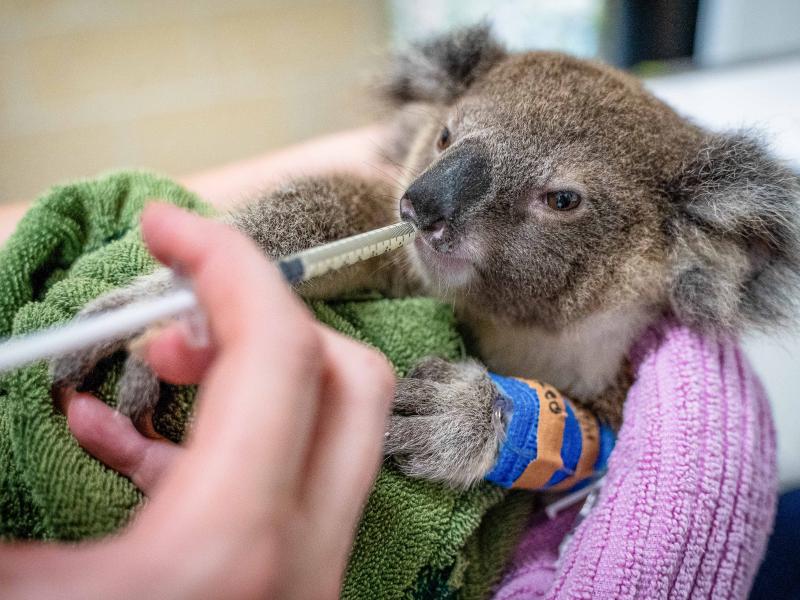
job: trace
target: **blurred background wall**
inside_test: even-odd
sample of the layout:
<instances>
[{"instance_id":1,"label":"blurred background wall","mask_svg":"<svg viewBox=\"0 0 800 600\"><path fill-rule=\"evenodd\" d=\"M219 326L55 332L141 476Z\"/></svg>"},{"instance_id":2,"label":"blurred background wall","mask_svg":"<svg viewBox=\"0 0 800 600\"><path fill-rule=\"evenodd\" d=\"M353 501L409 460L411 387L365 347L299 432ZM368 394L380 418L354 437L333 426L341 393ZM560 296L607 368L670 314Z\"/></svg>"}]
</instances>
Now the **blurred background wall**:
<instances>
[{"instance_id":1,"label":"blurred background wall","mask_svg":"<svg viewBox=\"0 0 800 600\"><path fill-rule=\"evenodd\" d=\"M512 49L553 48L604 60L648 76L648 86L680 111L717 130L751 126L766 133L778 155L800 167L800 0L431 0L0 0L0 202L31 199L51 184L113 168L140 166L177 176L251 156L307 138L374 121L376 105L369 100L369 85L390 46L485 18ZM779 462L784 483L800 482L800 368L800 333L749 339L746 347L774 401L780 448Z\"/></svg>"},{"instance_id":2,"label":"blurred background wall","mask_svg":"<svg viewBox=\"0 0 800 600\"><path fill-rule=\"evenodd\" d=\"M363 94L368 75L389 35L386 5L369 0L0 0L0 201L31 198L54 182L122 166L146 166L171 175L183 174L269 150L313 135L366 123L371 115Z\"/></svg>"}]
</instances>

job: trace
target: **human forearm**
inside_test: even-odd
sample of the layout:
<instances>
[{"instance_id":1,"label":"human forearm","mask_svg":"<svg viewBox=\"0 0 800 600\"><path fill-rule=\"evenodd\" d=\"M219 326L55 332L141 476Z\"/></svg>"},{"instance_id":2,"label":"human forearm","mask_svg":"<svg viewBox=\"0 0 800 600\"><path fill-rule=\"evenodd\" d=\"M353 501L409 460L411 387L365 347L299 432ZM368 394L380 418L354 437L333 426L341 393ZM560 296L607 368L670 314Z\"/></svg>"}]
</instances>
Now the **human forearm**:
<instances>
[{"instance_id":1,"label":"human forearm","mask_svg":"<svg viewBox=\"0 0 800 600\"><path fill-rule=\"evenodd\" d=\"M340 132L293 145L287 148L178 178L179 182L208 202L222 209L247 199L265 188L291 176L321 174L336 172L348 172L375 178L392 178L396 176L395 167L385 158L384 153L388 140L388 125L377 124L361 128ZM4 242L14 230L16 225L30 205L30 201L19 201L0 206L0 243Z\"/></svg>"},{"instance_id":2,"label":"human forearm","mask_svg":"<svg viewBox=\"0 0 800 600\"><path fill-rule=\"evenodd\" d=\"M216 206L223 208L242 200L290 176L322 174L337 172L348 172L375 178L383 178L393 176L392 169L383 154L388 136L387 125L373 125L357 129L336 133L297 144L284 149L186 176L178 179L189 189Z\"/></svg>"}]
</instances>

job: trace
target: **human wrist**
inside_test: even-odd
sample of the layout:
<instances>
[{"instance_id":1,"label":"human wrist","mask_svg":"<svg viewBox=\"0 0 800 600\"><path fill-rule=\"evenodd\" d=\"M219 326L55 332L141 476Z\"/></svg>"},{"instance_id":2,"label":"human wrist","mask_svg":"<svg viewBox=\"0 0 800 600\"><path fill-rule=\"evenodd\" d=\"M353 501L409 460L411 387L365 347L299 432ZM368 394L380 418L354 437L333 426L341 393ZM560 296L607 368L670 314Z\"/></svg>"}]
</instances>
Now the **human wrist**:
<instances>
[{"instance_id":1,"label":"human wrist","mask_svg":"<svg viewBox=\"0 0 800 600\"><path fill-rule=\"evenodd\" d=\"M146 569L140 562L141 553L126 545L123 537L72 545L49 543L31 543L8 545L0 554L0 585L5 599L57 597L66 600L72 599L91 600L129 597L133 594L146 597L148 590L143 588L149 578L140 576Z\"/></svg>"},{"instance_id":2,"label":"human wrist","mask_svg":"<svg viewBox=\"0 0 800 600\"><path fill-rule=\"evenodd\" d=\"M282 555L278 552L279 528L252 516L258 511L251 507L243 508L236 498L225 494L215 494L203 500L203 490L194 489L188 496L174 497L168 489L165 494L154 499L131 528L128 535L119 540L124 554L137 557L136 564L128 565L124 572L128 585L141 597L150 597L183 599L217 597L231 598L275 597L266 593L274 590L277 574L282 572Z\"/></svg>"}]
</instances>

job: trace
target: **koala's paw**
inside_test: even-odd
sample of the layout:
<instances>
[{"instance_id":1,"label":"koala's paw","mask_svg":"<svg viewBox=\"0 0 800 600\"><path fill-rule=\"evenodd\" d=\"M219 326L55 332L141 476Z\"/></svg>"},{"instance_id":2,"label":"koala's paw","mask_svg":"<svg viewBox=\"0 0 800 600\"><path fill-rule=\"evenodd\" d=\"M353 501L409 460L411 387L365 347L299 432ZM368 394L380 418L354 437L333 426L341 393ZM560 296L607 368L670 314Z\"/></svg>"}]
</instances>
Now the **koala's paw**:
<instances>
[{"instance_id":1,"label":"koala's paw","mask_svg":"<svg viewBox=\"0 0 800 600\"><path fill-rule=\"evenodd\" d=\"M465 488L482 479L494 466L504 434L500 415L495 406L496 390L485 369L477 362L452 363L436 358L428 358L420 362L408 375L397 383L393 411L386 436L384 451L387 456L391 456L402 471L409 476L445 482L453 487Z\"/></svg>"},{"instance_id":2,"label":"koala's paw","mask_svg":"<svg viewBox=\"0 0 800 600\"><path fill-rule=\"evenodd\" d=\"M124 348L128 342L137 336L120 336L120 337L103 341L80 351L56 357L50 360L49 369L51 376L56 387L78 387L97 364L103 359ZM127 303L112 304L105 296L91 303L76 316L76 321L122 306Z\"/></svg>"},{"instance_id":3,"label":"koala's paw","mask_svg":"<svg viewBox=\"0 0 800 600\"><path fill-rule=\"evenodd\" d=\"M49 369L54 385L58 388L75 388L80 386L86 377L100 361L120 350L124 349L135 339L141 335L143 331L133 333L106 340L78 352L50 359ZM138 417L154 407L158 399L158 380L149 368L132 354L127 360L119 385L119 393L118 406L120 411L132 417ZM133 302L163 294L175 285L170 271L162 268L152 274L137 279L130 286L114 290L92 301L77 314L76 320L84 319L126 306Z\"/></svg>"},{"instance_id":4,"label":"koala's paw","mask_svg":"<svg viewBox=\"0 0 800 600\"><path fill-rule=\"evenodd\" d=\"M157 376L149 366L138 357L132 354L126 360L117 388L117 410L130 418L140 431L149 434L153 433L152 426L152 415L160 396L160 382Z\"/></svg>"},{"instance_id":5,"label":"koala's paw","mask_svg":"<svg viewBox=\"0 0 800 600\"><path fill-rule=\"evenodd\" d=\"M56 388L77 388L96 364L103 358L108 355L105 348L94 347L84 352L71 354L58 357L51 359L49 366L49 370L53 383Z\"/></svg>"}]
</instances>

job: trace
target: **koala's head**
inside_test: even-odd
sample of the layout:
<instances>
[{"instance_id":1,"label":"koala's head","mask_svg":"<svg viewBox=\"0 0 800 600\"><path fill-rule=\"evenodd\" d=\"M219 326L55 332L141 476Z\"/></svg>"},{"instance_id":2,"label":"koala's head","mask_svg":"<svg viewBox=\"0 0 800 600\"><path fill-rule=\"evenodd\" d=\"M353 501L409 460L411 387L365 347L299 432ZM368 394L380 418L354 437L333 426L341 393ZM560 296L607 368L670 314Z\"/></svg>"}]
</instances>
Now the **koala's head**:
<instances>
[{"instance_id":1,"label":"koala's head","mask_svg":"<svg viewBox=\"0 0 800 600\"><path fill-rule=\"evenodd\" d=\"M417 269L436 291L505 322L560 327L600 310L639 304L670 311L691 325L733 332L746 325L775 323L790 314L800 279L800 236L798 225L800 190L797 177L769 155L758 142L744 135L717 135L699 129L649 94L635 78L609 67L555 53L507 54L482 27L464 30L419 46L396 61L388 88L391 96L416 122L414 138L405 163L409 176L400 205L401 217L413 221L422 232L411 251Z\"/></svg>"}]
</instances>

